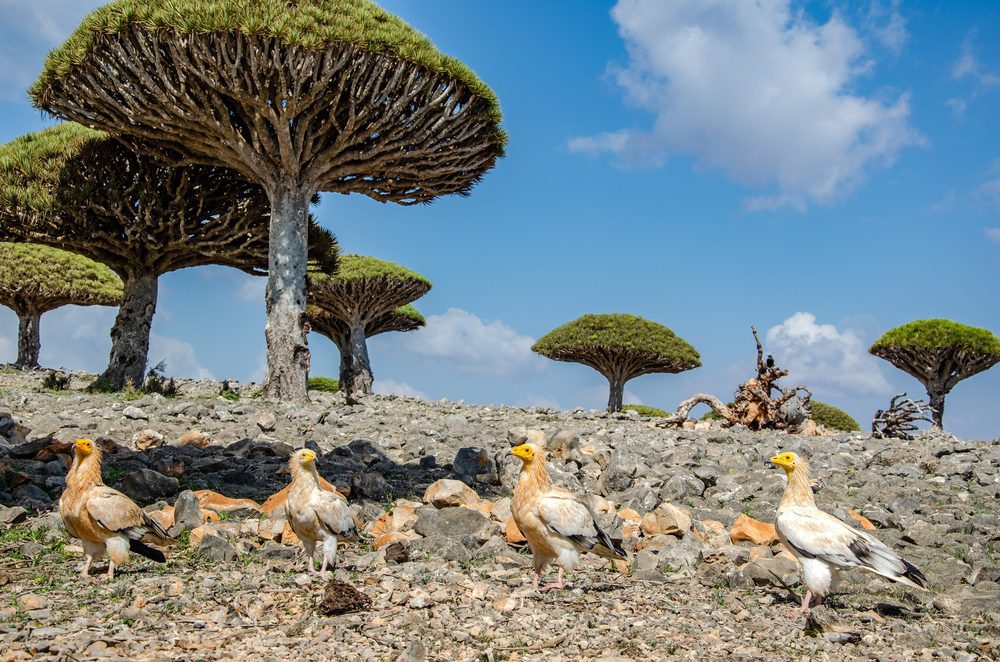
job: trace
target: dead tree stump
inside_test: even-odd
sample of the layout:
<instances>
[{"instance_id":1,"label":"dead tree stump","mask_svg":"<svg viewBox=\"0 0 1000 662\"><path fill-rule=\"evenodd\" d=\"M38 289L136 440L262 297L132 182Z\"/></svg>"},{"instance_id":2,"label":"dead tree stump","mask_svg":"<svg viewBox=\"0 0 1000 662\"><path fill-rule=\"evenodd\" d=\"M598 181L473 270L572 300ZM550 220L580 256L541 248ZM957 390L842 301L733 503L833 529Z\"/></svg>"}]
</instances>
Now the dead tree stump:
<instances>
[{"instance_id":1,"label":"dead tree stump","mask_svg":"<svg viewBox=\"0 0 1000 662\"><path fill-rule=\"evenodd\" d=\"M933 424L933 419L929 417L933 411L929 404L921 400L906 399L900 402L900 398L905 398L907 394L902 393L892 397L888 410L877 410L872 421L872 437L880 439L893 438L908 440L912 440L917 429L916 421L925 421Z\"/></svg>"},{"instance_id":2,"label":"dead tree stump","mask_svg":"<svg viewBox=\"0 0 1000 662\"><path fill-rule=\"evenodd\" d=\"M785 390L776 383L779 378L789 375L788 371L777 366L770 354L765 358L757 330L751 326L757 349L757 375L739 386L731 404L723 404L719 398L709 394L697 394L683 401L672 415L657 422L660 427L672 427L684 424L691 409L698 404L708 404L724 421L723 426L741 424L752 430L774 429L798 432L811 414L810 402L812 393L802 385ZM800 406L789 406L798 399Z\"/></svg>"}]
</instances>

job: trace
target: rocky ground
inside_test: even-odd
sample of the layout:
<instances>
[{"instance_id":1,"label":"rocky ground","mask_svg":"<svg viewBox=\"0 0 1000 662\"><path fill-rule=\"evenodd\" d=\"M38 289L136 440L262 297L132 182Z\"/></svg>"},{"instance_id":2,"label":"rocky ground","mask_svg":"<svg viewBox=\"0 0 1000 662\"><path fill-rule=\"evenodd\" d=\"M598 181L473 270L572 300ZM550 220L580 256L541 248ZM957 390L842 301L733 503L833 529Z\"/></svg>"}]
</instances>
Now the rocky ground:
<instances>
[{"instance_id":1,"label":"rocky ground","mask_svg":"<svg viewBox=\"0 0 1000 662\"><path fill-rule=\"evenodd\" d=\"M925 433L913 441L873 440L862 434L800 436L711 427L667 431L633 414L467 405L378 395L351 406L340 394L314 393L308 405L281 405L252 397L252 386L221 394L219 382L184 382L178 397L84 394L85 376L75 376L66 391L43 391L41 374L0 373L0 523L0 659L244 659L253 654L274 659L471 660L633 660L681 657L864 659L997 659L1000 654L1000 441L963 441L942 433ZM785 477L766 460L781 448L811 457L820 506L857 526L877 527L876 535L926 572L932 591L915 591L857 574L808 621L795 610L801 597L796 564L773 537L772 522ZM519 463L509 455L510 446L527 437L548 445L555 480L570 489L588 491L606 528L633 553L628 567L591 558L569 578L569 590L539 594L530 589L531 559L509 517L509 499ZM62 489L74 438L92 438L105 449L104 480L132 496L177 536L164 566L134 556L126 571L110 582L77 577L83 554L52 509ZM287 456L303 444L320 451L319 471L351 501L363 539L343 547L335 577L363 594L352 605L332 589L349 590L305 574L301 546L281 519L280 490L288 483Z\"/></svg>"}]
</instances>

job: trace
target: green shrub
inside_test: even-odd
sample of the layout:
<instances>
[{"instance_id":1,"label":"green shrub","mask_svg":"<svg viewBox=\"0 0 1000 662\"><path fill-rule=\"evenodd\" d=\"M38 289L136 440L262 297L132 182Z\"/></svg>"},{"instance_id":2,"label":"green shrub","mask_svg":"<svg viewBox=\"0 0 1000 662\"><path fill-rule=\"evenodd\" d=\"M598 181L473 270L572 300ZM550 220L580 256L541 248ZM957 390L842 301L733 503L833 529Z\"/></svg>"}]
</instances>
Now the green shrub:
<instances>
[{"instance_id":1,"label":"green shrub","mask_svg":"<svg viewBox=\"0 0 1000 662\"><path fill-rule=\"evenodd\" d=\"M709 409L709 411L704 414L700 420L705 421L723 420L722 416L721 416L713 409ZM725 405L730 408L734 407L734 402L729 402Z\"/></svg>"},{"instance_id":2,"label":"green shrub","mask_svg":"<svg viewBox=\"0 0 1000 662\"><path fill-rule=\"evenodd\" d=\"M830 405L814 400L811 401L812 415L812 419L818 424L826 428L831 429L848 432L860 431L860 426L857 421L844 411Z\"/></svg>"},{"instance_id":3,"label":"green shrub","mask_svg":"<svg viewBox=\"0 0 1000 662\"><path fill-rule=\"evenodd\" d=\"M314 377L308 379L307 390L312 390L332 393L340 391L339 380L326 377Z\"/></svg>"},{"instance_id":4,"label":"green shrub","mask_svg":"<svg viewBox=\"0 0 1000 662\"><path fill-rule=\"evenodd\" d=\"M644 405L624 405L621 411L635 411L642 417L667 417L672 414L658 408Z\"/></svg>"},{"instance_id":5,"label":"green shrub","mask_svg":"<svg viewBox=\"0 0 1000 662\"><path fill-rule=\"evenodd\" d=\"M48 390L61 391L67 388L71 379L61 372L55 371L49 371L42 380L41 387Z\"/></svg>"}]
</instances>

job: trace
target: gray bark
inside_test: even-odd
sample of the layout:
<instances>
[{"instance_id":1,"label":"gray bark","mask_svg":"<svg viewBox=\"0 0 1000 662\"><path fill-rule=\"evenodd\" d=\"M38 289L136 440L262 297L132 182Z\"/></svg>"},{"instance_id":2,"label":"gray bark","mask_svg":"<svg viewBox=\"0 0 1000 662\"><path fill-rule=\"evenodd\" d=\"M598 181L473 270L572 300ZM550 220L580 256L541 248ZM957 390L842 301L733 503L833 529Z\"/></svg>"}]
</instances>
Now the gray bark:
<instances>
[{"instance_id":1,"label":"gray bark","mask_svg":"<svg viewBox=\"0 0 1000 662\"><path fill-rule=\"evenodd\" d=\"M346 343L340 347L341 353L341 371L340 380L341 388L348 396L369 395L373 392L373 376L366 342L365 325L361 323L357 323L351 326L350 333Z\"/></svg>"},{"instance_id":2,"label":"gray bark","mask_svg":"<svg viewBox=\"0 0 1000 662\"><path fill-rule=\"evenodd\" d=\"M311 194L291 185L279 185L267 190L271 205L268 281L265 294L267 319L265 331L268 355L267 373L263 389L266 396L289 402L308 401L307 380L310 358L307 342L306 307L306 289L308 226L308 207Z\"/></svg>"},{"instance_id":3,"label":"gray bark","mask_svg":"<svg viewBox=\"0 0 1000 662\"><path fill-rule=\"evenodd\" d=\"M621 411L623 404L623 395L625 380L614 376L608 377L610 387L610 391L608 405L608 412L617 412Z\"/></svg>"},{"instance_id":4,"label":"gray bark","mask_svg":"<svg viewBox=\"0 0 1000 662\"><path fill-rule=\"evenodd\" d=\"M100 388L113 391L122 390L129 381L137 389L143 384L148 356L150 333L158 296L158 278L156 274L123 275L124 290L123 299L111 333L112 345L108 367L95 383Z\"/></svg>"},{"instance_id":5,"label":"gray bark","mask_svg":"<svg viewBox=\"0 0 1000 662\"><path fill-rule=\"evenodd\" d=\"M938 384L928 383L926 385L928 397L928 403L931 409L933 427L943 430L943 415L945 407L945 397L949 389L947 389Z\"/></svg>"},{"instance_id":6,"label":"gray bark","mask_svg":"<svg viewBox=\"0 0 1000 662\"><path fill-rule=\"evenodd\" d=\"M17 312L19 322L18 335L18 354L14 365L23 369L37 368L40 350L40 332L39 328L41 313L31 309Z\"/></svg>"}]
</instances>

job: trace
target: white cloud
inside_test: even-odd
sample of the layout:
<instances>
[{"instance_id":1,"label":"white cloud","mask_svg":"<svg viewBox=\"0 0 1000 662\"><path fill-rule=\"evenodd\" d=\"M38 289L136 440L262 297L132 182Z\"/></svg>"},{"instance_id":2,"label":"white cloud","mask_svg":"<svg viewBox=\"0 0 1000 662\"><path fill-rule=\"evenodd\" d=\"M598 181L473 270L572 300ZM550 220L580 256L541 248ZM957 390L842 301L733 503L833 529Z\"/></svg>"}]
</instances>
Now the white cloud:
<instances>
[{"instance_id":1,"label":"white cloud","mask_svg":"<svg viewBox=\"0 0 1000 662\"><path fill-rule=\"evenodd\" d=\"M416 331L401 335L397 341L407 351L424 358L446 364L462 373L490 376L511 376L544 370L546 366L545 360L530 350L535 339L518 333L498 319L487 323L474 314L458 308L452 308L442 315L430 315L426 317L426 326Z\"/></svg>"},{"instance_id":2,"label":"white cloud","mask_svg":"<svg viewBox=\"0 0 1000 662\"><path fill-rule=\"evenodd\" d=\"M240 274L237 287L235 292L235 296L238 300L258 304L263 304L267 282L267 277L250 276L249 274Z\"/></svg>"},{"instance_id":3,"label":"white cloud","mask_svg":"<svg viewBox=\"0 0 1000 662\"><path fill-rule=\"evenodd\" d=\"M988 239L993 242L1000 244L1000 227L985 228L985 233Z\"/></svg>"},{"instance_id":4,"label":"white cloud","mask_svg":"<svg viewBox=\"0 0 1000 662\"><path fill-rule=\"evenodd\" d=\"M960 118L965 112L970 104L980 95L1000 86L1000 72L985 67L976 54L975 44L978 33L973 29L963 42L960 55L952 66L952 77L957 81L971 81L973 88L964 98L958 97L947 99L945 104L950 107L954 115Z\"/></svg>"},{"instance_id":5,"label":"white cloud","mask_svg":"<svg viewBox=\"0 0 1000 662\"><path fill-rule=\"evenodd\" d=\"M153 333L150 337L150 344L148 356L148 367L152 367L165 360L165 368L164 373L169 376L198 379L213 379L213 374L199 363L193 346L189 343L176 338L163 336Z\"/></svg>"},{"instance_id":6,"label":"white cloud","mask_svg":"<svg viewBox=\"0 0 1000 662\"><path fill-rule=\"evenodd\" d=\"M766 350L773 354L778 365L790 371L790 375L783 380L785 386L802 385L819 394L856 396L862 394L883 395L892 393L892 388L883 375L877 358L867 353L867 345L851 330L840 331L831 324L818 324L814 315L807 312L798 312L766 332Z\"/></svg>"},{"instance_id":7,"label":"white cloud","mask_svg":"<svg viewBox=\"0 0 1000 662\"><path fill-rule=\"evenodd\" d=\"M100 373L107 367L111 346L110 331L117 314L117 307L91 307L65 306L43 315L40 325L41 335L41 348L39 361L43 366Z\"/></svg>"},{"instance_id":8,"label":"white cloud","mask_svg":"<svg viewBox=\"0 0 1000 662\"><path fill-rule=\"evenodd\" d=\"M976 32L972 31L963 42L961 54L952 67L952 77L957 80L970 79L979 87L985 90L1000 86L1000 72L984 69L984 65L979 60L975 51Z\"/></svg>"},{"instance_id":9,"label":"white cloud","mask_svg":"<svg viewBox=\"0 0 1000 662\"><path fill-rule=\"evenodd\" d=\"M635 393L625 390L623 393L623 405L643 405L645 404L642 399L638 397Z\"/></svg>"},{"instance_id":10,"label":"white cloud","mask_svg":"<svg viewBox=\"0 0 1000 662\"><path fill-rule=\"evenodd\" d=\"M427 400L428 399L425 393L405 383L401 383L390 379L376 379L373 384L373 391L378 394L391 395L399 395Z\"/></svg>"},{"instance_id":11,"label":"white cloud","mask_svg":"<svg viewBox=\"0 0 1000 662\"><path fill-rule=\"evenodd\" d=\"M622 165L654 164L671 154L691 154L703 165L717 168L744 185L774 189L774 195L753 200L749 207L759 209L832 202L858 184L873 166L892 162L902 148L925 141L909 124L909 98L905 94L887 103L850 91L860 74L870 67L857 33L835 14L823 25L814 24L801 12L793 13L788 0L673 0L620 0L612 12L630 54L627 67L611 71L631 102L656 114L650 131L617 131L569 140L569 149L590 153L602 149L616 155Z\"/></svg>"},{"instance_id":12,"label":"white cloud","mask_svg":"<svg viewBox=\"0 0 1000 662\"><path fill-rule=\"evenodd\" d=\"M901 0L892 0L887 6L879 2L874 2L870 5L867 20L868 28L885 47L895 54L899 54L909 38L906 21L900 11Z\"/></svg>"}]
</instances>

